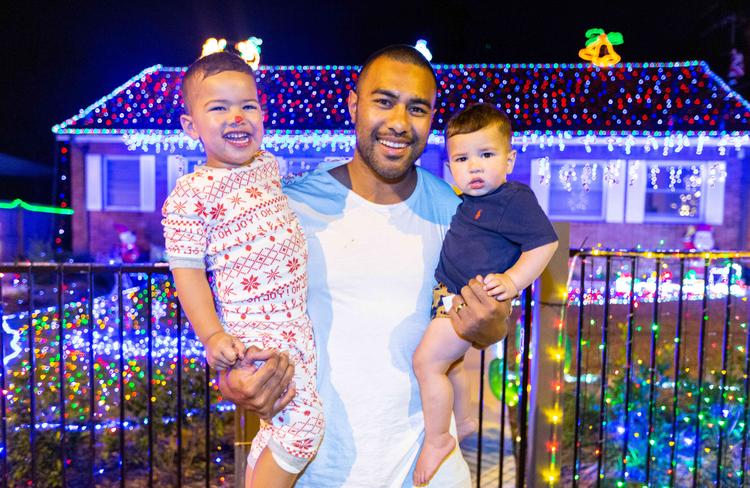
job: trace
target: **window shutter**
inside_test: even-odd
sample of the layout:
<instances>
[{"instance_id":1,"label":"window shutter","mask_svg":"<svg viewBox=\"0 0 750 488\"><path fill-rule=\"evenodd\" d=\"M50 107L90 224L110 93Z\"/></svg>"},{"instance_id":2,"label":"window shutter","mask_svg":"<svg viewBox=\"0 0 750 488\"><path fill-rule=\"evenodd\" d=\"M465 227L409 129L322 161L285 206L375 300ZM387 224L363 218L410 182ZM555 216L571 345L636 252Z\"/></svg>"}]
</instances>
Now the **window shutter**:
<instances>
[{"instance_id":1,"label":"window shutter","mask_svg":"<svg viewBox=\"0 0 750 488\"><path fill-rule=\"evenodd\" d=\"M626 204L625 221L628 223L644 223L647 176L647 161L629 161L627 175L625 179L628 186Z\"/></svg>"},{"instance_id":2,"label":"window shutter","mask_svg":"<svg viewBox=\"0 0 750 488\"><path fill-rule=\"evenodd\" d=\"M543 184L541 180L540 167L540 163L544 159L534 159L531 161L530 174L530 186L534 193L541 207L545 213L549 214L549 205L550 183Z\"/></svg>"},{"instance_id":3,"label":"window shutter","mask_svg":"<svg viewBox=\"0 0 750 488\"><path fill-rule=\"evenodd\" d=\"M167 158L167 193L171 192L175 186L178 178L187 172L187 161L182 156L176 155L169 155Z\"/></svg>"},{"instance_id":4,"label":"window shutter","mask_svg":"<svg viewBox=\"0 0 750 488\"><path fill-rule=\"evenodd\" d=\"M626 173L627 165L625 160L610 161L612 167L616 168L617 173L611 183L609 182L605 183L604 190L606 200L605 209L605 221L612 223L623 223L625 214L625 190L627 183Z\"/></svg>"},{"instance_id":5,"label":"window shutter","mask_svg":"<svg viewBox=\"0 0 750 488\"><path fill-rule=\"evenodd\" d=\"M87 154L85 157L85 189L86 193L85 198L87 211L102 211L102 158L100 154Z\"/></svg>"},{"instance_id":6,"label":"window shutter","mask_svg":"<svg viewBox=\"0 0 750 488\"><path fill-rule=\"evenodd\" d=\"M140 210L146 212L151 212L155 210L155 155L142 155L139 162L140 168Z\"/></svg>"},{"instance_id":7,"label":"window shutter","mask_svg":"<svg viewBox=\"0 0 750 488\"><path fill-rule=\"evenodd\" d=\"M718 174L726 174L726 164L723 162L709 162L702 165L701 171L704 184L704 192L705 198L703 203L704 207L704 221L709 224L719 225L723 224L725 183L722 178L719 178ZM712 168L716 175L710 175ZM713 178L713 186L711 183Z\"/></svg>"}]
</instances>

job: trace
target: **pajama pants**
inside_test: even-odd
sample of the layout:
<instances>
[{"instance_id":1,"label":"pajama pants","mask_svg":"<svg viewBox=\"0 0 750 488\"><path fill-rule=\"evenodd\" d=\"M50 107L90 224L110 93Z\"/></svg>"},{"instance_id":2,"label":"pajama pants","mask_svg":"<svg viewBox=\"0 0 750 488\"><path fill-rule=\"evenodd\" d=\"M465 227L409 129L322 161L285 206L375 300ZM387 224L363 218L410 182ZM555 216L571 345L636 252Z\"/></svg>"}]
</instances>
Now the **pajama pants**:
<instances>
[{"instance_id":1,"label":"pajama pants","mask_svg":"<svg viewBox=\"0 0 750 488\"><path fill-rule=\"evenodd\" d=\"M315 455L322 439L324 428L324 419L322 407L316 388L316 374L317 366L311 321L306 314L297 319L285 321L227 321L225 316L225 327L228 332L241 340L246 347L255 346L261 349L274 349L287 352L295 368L293 380L296 387L296 394L290 403L269 422L261 421L261 427L253 442L248 459L249 466L254 466L263 449L268 446L277 464L286 471L292 473L299 473Z\"/></svg>"}]
</instances>

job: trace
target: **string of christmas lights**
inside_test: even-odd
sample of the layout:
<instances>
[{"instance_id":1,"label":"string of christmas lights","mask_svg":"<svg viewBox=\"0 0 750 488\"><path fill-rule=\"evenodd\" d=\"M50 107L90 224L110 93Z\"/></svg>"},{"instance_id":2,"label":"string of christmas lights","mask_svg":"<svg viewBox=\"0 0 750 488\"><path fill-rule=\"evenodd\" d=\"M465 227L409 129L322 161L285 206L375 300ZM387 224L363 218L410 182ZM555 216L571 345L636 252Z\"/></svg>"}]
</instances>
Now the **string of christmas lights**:
<instances>
[{"instance_id":1,"label":"string of christmas lights","mask_svg":"<svg viewBox=\"0 0 750 488\"><path fill-rule=\"evenodd\" d=\"M584 64L517 64L435 65L439 88L434 124L435 134L439 134L451 114L474 102L494 103L508 112L516 129L517 142L524 148L531 143L562 148L572 142L587 145L663 148L667 152L694 146L699 154L705 144L716 144L723 148L748 146L747 129L750 119L750 105L701 62L679 63L630 63L603 70ZM130 147L190 144L180 136L179 116L182 111L180 84L185 68L172 68L156 65L141 72L109 94L52 129L56 135L127 135ZM345 98L355 85L358 66L321 66L268 66L259 68L257 76L269 134L280 138L278 144L295 146L300 135L314 138L322 132L339 132L352 130Z\"/></svg>"}]
</instances>

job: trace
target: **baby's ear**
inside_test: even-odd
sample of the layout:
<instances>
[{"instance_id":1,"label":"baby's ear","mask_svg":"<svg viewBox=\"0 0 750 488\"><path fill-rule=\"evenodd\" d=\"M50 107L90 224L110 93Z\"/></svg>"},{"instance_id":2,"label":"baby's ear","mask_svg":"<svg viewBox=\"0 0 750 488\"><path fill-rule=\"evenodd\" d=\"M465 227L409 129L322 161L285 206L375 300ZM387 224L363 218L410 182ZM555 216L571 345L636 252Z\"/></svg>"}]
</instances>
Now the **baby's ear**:
<instances>
[{"instance_id":1,"label":"baby's ear","mask_svg":"<svg viewBox=\"0 0 750 488\"><path fill-rule=\"evenodd\" d=\"M517 150L511 150L508 154L508 159L507 164L508 168L507 173L510 174L513 172L517 154Z\"/></svg>"},{"instance_id":2,"label":"baby's ear","mask_svg":"<svg viewBox=\"0 0 750 488\"><path fill-rule=\"evenodd\" d=\"M199 140L199 136L193 120L191 116L187 114L181 114L180 117L180 123L184 132L191 138L195 140Z\"/></svg>"}]
</instances>

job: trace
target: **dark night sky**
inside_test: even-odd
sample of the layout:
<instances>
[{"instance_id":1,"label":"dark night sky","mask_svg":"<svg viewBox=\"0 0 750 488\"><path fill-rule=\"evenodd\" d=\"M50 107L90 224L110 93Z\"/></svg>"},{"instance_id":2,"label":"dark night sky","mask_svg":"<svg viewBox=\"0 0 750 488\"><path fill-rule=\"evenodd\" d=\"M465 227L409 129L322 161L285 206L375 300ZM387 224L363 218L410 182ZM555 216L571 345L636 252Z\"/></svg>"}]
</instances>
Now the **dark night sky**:
<instances>
[{"instance_id":1,"label":"dark night sky","mask_svg":"<svg viewBox=\"0 0 750 488\"><path fill-rule=\"evenodd\" d=\"M3 7L0 23L4 60L0 79L2 107L0 152L52 165L53 138L49 129L152 64L187 65L198 55L204 38L215 36L237 41L252 35L263 38L262 57L263 64L360 64L370 52L391 43L413 43L420 37L427 39L436 63L577 62L577 51L584 46L584 32L593 26L623 33L625 43L617 48L624 61L671 61L706 58L717 73L725 75L731 28L725 26L709 31L709 27L721 19L724 12L747 10L747 2L715 0L562 2L566 7L545 8L541 2L470 1L444 0L429 2L280 0L264 2L207 2L192 0L177 3L155 0L150 2L60 1L17 3ZM745 32L737 32L737 45L747 53Z\"/></svg>"}]
</instances>

